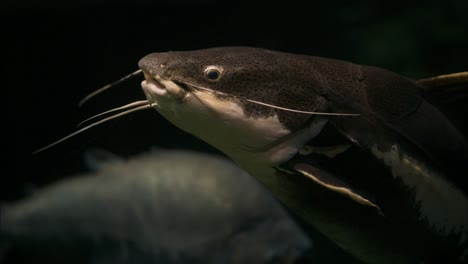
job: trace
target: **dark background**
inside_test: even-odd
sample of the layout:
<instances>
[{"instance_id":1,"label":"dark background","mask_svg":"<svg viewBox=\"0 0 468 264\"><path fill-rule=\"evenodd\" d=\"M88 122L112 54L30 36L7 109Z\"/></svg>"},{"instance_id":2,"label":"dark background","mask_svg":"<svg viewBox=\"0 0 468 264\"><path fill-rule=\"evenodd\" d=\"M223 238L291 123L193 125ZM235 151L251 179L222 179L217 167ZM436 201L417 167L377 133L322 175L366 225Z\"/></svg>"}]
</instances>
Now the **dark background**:
<instances>
[{"instance_id":1,"label":"dark background","mask_svg":"<svg viewBox=\"0 0 468 264\"><path fill-rule=\"evenodd\" d=\"M75 2L5 2L0 5L3 21L3 72L6 76L3 88L3 130L6 134L2 141L4 169L1 175L1 201L11 201L21 197L31 190L49 182L86 170L82 159L84 150L91 148L103 148L123 156L131 155L147 150L152 146L195 149L216 152L211 147L179 130L163 119L154 111L138 112L92 129L40 154L32 156L31 152L75 130L78 122L96 113L140 99L144 99L139 83L143 77L137 78L100 95L81 108L77 106L78 101L92 91L137 69L137 61L148 53L181 50L189 50L220 46L245 45L340 59L383 67L413 78L420 78L447 73L468 70L468 1L461 0L429 1L408 1L381 3L377 1L304 1L310 4L287 1L278 6L270 3L203 1L101 1Z\"/></svg>"}]
</instances>

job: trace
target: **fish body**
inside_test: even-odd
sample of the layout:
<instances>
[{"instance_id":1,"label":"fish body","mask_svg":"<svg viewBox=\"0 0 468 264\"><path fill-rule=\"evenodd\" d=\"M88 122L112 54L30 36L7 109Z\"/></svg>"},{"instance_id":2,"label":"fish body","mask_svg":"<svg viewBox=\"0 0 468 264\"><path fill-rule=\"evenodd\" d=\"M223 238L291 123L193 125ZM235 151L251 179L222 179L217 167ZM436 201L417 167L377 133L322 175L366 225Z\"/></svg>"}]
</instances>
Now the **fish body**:
<instances>
[{"instance_id":1,"label":"fish body","mask_svg":"<svg viewBox=\"0 0 468 264\"><path fill-rule=\"evenodd\" d=\"M279 203L255 180L233 163L221 157L190 151L157 149L128 159L117 159L112 155L113 162L108 162L101 150L86 160L98 171L74 176L38 190L31 196L16 202L2 205L0 209L0 247L5 243L20 252L26 252L47 263L265 263L292 263L304 256L305 252L311 248L312 242Z\"/></svg>"},{"instance_id":2,"label":"fish body","mask_svg":"<svg viewBox=\"0 0 468 264\"><path fill-rule=\"evenodd\" d=\"M219 149L267 186L285 205L344 249L365 262L374 263L409 263L450 259L464 262L468 253L468 218L467 177L468 145L464 136L440 110L427 99L424 85L388 70L338 60L245 47L223 47L196 51L153 53L140 60L139 65L146 77L141 86L147 98L158 112L175 125Z\"/></svg>"}]
</instances>

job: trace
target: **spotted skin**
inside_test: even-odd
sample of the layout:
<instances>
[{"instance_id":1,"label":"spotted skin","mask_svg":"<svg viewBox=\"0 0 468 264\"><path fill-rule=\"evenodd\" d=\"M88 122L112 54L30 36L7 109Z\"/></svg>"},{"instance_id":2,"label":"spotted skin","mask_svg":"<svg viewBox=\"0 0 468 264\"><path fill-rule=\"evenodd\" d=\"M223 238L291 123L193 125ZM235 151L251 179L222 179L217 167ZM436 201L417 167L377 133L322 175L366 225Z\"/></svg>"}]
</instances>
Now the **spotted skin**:
<instances>
[{"instance_id":1,"label":"spotted skin","mask_svg":"<svg viewBox=\"0 0 468 264\"><path fill-rule=\"evenodd\" d=\"M224 47L193 51L153 53L140 60L139 67L149 76L171 81L189 90L201 87L220 92L205 98L216 106L218 120L194 103L170 106L193 108L179 111L186 119L176 118L172 120L179 127L198 136L230 156L261 181L289 208L329 237L344 249L368 263L408 263L423 262L435 257L460 256L468 246L468 213L467 182L464 176L468 174L468 144L464 136L437 107L425 100L426 89L413 80L384 69L338 60L245 47ZM333 181L324 181L328 191L313 184L299 173L291 171L298 162L306 162L312 171L337 174L347 193L359 192L368 195L362 199L374 201L379 213L331 191L337 187ZM316 153L307 158L299 154L301 147L308 142L313 142L329 130L337 133L329 142L344 140L353 147L332 159L317 159ZM325 116L300 114L255 104L243 99L248 99L297 110L336 113L356 113L360 116ZM205 68L214 66L222 69L220 78L212 81L204 76ZM224 113L223 104L242 109L235 117ZM261 141L265 148L252 148L244 145L243 139L251 145ZM219 121L208 129L197 125L195 119L207 126ZM324 117L327 121L325 128L317 125ZM377 236L383 233L386 241ZM250 166L253 161L257 161L255 167ZM406 252L411 246L413 253ZM235 143L225 147L226 142Z\"/></svg>"},{"instance_id":2,"label":"spotted skin","mask_svg":"<svg viewBox=\"0 0 468 264\"><path fill-rule=\"evenodd\" d=\"M468 144L466 140L450 122L434 107L424 103L422 88L415 82L407 78L389 71L375 67L355 64L345 61L245 47L223 47L192 51L157 53L146 55L139 63L140 67L153 75L157 74L164 78L197 85L233 95L298 110L358 113L362 115L361 119L376 125L385 125L401 134L435 160L439 159L442 166L450 167L452 157L457 157L456 162L468 159ZM308 123L310 116L275 109L241 101L246 117L266 118L276 114L281 122L292 132ZM210 65L215 65L223 68L223 73L217 82L204 78L204 69ZM434 134L426 137L424 133L428 130L445 132L443 138ZM337 126L346 135L348 127L343 127L340 123L343 118L335 118ZM417 127L426 122L427 116L438 118L424 126L424 130ZM371 148L369 140L361 139L361 145ZM417 126L411 127L409 120ZM422 113L417 111L424 108Z\"/></svg>"},{"instance_id":3,"label":"spotted skin","mask_svg":"<svg viewBox=\"0 0 468 264\"><path fill-rule=\"evenodd\" d=\"M223 49L217 48L192 52L172 52L161 54L157 53L146 56L140 63L140 67L147 68L152 75L158 73L161 77L196 84L203 87L209 87L214 90L275 105L288 107L293 104L295 110L316 111L325 109L320 102L324 101L317 93L309 91L320 84L311 84L304 86L304 79L308 77L308 71L297 71L307 65L307 61L298 60L299 56L286 53L279 53L267 50L251 48L247 49L235 47L231 49L232 53L228 53ZM309 116L282 111L277 111L271 108L247 102L241 102L247 117L265 118L277 114L280 121L292 131L304 125ZM224 71L220 79L215 82L205 79L203 73L207 65L217 65L223 67ZM316 102L324 109L318 109L316 104L310 102ZM187 58L182 61L178 60L179 57ZM289 65L286 70L283 65ZM278 59L278 53L282 56ZM249 64L244 63L249 60ZM161 68L161 64L166 66Z\"/></svg>"}]
</instances>

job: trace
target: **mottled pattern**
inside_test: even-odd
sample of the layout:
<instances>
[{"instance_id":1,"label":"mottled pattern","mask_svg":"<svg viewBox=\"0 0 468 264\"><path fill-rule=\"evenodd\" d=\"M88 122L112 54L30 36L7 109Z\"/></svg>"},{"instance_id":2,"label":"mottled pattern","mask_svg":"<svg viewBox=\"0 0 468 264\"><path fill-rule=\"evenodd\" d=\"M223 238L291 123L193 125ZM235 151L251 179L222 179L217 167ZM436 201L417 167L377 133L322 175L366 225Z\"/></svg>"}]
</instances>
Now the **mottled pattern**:
<instances>
[{"instance_id":1,"label":"mottled pattern","mask_svg":"<svg viewBox=\"0 0 468 264\"><path fill-rule=\"evenodd\" d=\"M421 262L426 256L443 255L457 256L460 248L467 248L456 239L446 244L448 237L443 233L436 234L431 224L441 224L440 219L451 218L447 223L466 226L466 220L458 218L460 210L443 203L465 199L467 187L462 178L465 174L453 169L462 167L463 173L467 169L465 165L468 160L468 144L464 137L436 107L424 100L424 90L416 83L402 76L384 69L331 59L277 52L253 48L235 47L183 52L152 54L142 59L138 65L146 72L196 87L204 87L231 95L298 110L322 112L359 114L359 116L327 116L327 126L352 145L356 152L342 160L352 167L347 167L340 163L319 163L317 169L336 174L337 178L373 197L385 216L363 212L352 203L348 204L339 197L327 197L323 190L301 178L295 179L289 174L285 177L272 177L271 167L293 161L295 151L299 151L307 141L321 135L307 133L318 116L300 114L274 109L236 100L241 105L239 120L246 121L235 129L251 132L248 137L238 136L233 148L242 150L236 153L220 144L212 144L230 156L265 184L285 204L344 248L365 260L374 259L374 263L396 263L395 259L412 259L411 263ZM413 164L418 177L415 181L412 173L404 172L395 177L393 172L400 168L399 163L389 163L385 160L378 160L380 153L390 153L394 147L404 149L407 156L404 162ZM424 201L438 200L449 212L434 216L433 211L419 214L422 204L415 204L414 194L424 189L424 180L434 187ZM264 139L268 142L283 143L274 151L257 153L242 147ZM213 65L223 69L223 74L219 80L214 82L205 79L203 73L205 68ZM226 122L218 118L208 122L220 122L219 137L223 138L235 132L233 128L226 133L222 128L231 125L233 118ZM266 129L255 129L258 124L275 114L281 126L259 126ZM440 198L438 191L446 183L447 194L462 193L458 198L450 199ZM292 133L274 134L273 138L267 134L284 125ZM215 109L223 117L229 116L227 108L219 107ZM375 234L387 233L384 237L392 239L384 241L376 239ZM408 257L407 248L421 245L412 255ZM378 172L369 172L372 162L376 163ZM454 236L465 237L467 231L458 231ZM442 175L440 181L435 180L432 176L435 172ZM211 140L203 130L198 137ZM306 135L293 142L291 135ZM421 221L417 219L425 215L432 219ZM224 95L214 99L232 100ZM420 170L420 164L427 165L428 170ZM396 244L400 245L397 253L392 247ZM361 161L352 159L361 154ZM178 126L189 128L184 122ZM321 134L330 133L320 129ZM201 126L197 122L193 128Z\"/></svg>"},{"instance_id":2,"label":"mottled pattern","mask_svg":"<svg viewBox=\"0 0 468 264\"><path fill-rule=\"evenodd\" d=\"M240 97L297 110L360 114L359 118L351 117L332 117L332 122L340 131L362 147L368 148L376 142L383 145L388 145L389 138L395 136L410 142L446 168L452 166L451 157L468 157L468 144L461 134L439 110L424 101L421 87L411 80L387 70L338 60L279 52L256 48L240 47L223 47L194 51L159 53L153 53L143 58L139 63L140 68L152 74L184 83L207 88ZM276 114L281 123L291 131L295 131L306 124L312 116L279 110L239 100L247 118L267 118ZM204 73L205 67L215 65L223 69L223 75L216 81L206 79ZM389 135L395 132L399 135Z\"/></svg>"},{"instance_id":3,"label":"mottled pattern","mask_svg":"<svg viewBox=\"0 0 468 264\"><path fill-rule=\"evenodd\" d=\"M366 81L363 87L366 91L368 103L371 109L388 119L397 119L408 115L414 112L420 105L422 101L421 91L418 88L413 82L403 77L382 69L374 67L366 67L364 79Z\"/></svg>"}]
</instances>

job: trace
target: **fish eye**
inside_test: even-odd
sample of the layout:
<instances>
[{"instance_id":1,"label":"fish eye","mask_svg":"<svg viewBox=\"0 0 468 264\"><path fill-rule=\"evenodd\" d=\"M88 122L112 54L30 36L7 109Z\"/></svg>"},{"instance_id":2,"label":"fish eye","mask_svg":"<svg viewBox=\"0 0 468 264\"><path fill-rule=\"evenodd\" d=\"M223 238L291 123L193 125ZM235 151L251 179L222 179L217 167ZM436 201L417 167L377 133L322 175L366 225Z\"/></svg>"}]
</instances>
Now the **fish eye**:
<instances>
[{"instance_id":1,"label":"fish eye","mask_svg":"<svg viewBox=\"0 0 468 264\"><path fill-rule=\"evenodd\" d=\"M218 80L221 76L222 72L222 70L220 67L216 66L210 66L206 68L204 72L205 77L209 80L214 81Z\"/></svg>"}]
</instances>

